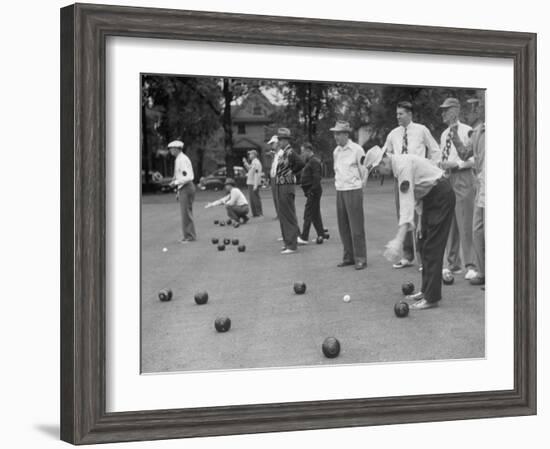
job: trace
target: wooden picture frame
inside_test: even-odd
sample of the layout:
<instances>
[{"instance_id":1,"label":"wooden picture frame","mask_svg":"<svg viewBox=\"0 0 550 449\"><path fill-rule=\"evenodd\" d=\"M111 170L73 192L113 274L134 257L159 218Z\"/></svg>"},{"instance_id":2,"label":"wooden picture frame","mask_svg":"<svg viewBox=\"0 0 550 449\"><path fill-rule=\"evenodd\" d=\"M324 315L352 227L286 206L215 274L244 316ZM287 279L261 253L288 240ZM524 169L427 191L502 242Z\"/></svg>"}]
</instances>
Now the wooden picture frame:
<instances>
[{"instance_id":1,"label":"wooden picture frame","mask_svg":"<svg viewBox=\"0 0 550 449\"><path fill-rule=\"evenodd\" d=\"M95 5L77 4L61 9L61 439L74 444L83 444L358 426L525 415L536 414L536 34L525 33L340 21ZM339 400L110 413L106 413L105 336L106 290L106 260L105 49L107 36L119 36L362 50L506 58L513 60L514 68L514 353L514 388L510 390L363 399Z\"/></svg>"}]
</instances>

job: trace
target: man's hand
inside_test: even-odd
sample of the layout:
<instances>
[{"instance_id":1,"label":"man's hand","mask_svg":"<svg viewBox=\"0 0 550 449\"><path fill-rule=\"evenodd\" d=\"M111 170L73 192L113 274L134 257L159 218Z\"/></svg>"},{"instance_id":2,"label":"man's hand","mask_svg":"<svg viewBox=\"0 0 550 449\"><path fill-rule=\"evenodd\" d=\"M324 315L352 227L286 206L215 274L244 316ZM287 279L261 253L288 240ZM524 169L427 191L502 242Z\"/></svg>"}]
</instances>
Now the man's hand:
<instances>
[{"instance_id":1,"label":"man's hand","mask_svg":"<svg viewBox=\"0 0 550 449\"><path fill-rule=\"evenodd\" d=\"M402 255L402 242L397 239L393 239L385 246L385 250L383 255L389 262L396 263L401 259Z\"/></svg>"},{"instance_id":2,"label":"man's hand","mask_svg":"<svg viewBox=\"0 0 550 449\"><path fill-rule=\"evenodd\" d=\"M256 184L253 188L253 191L257 191L258 190L258 186Z\"/></svg>"},{"instance_id":3,"label":"man's hand","mask_svg":"<svg viewBox=\"0 0 550 449\"><path fill-rule=\"evenodd\" d=\"M450 161L446 160L448 161L442 161L441 163L441 167L444 171L445 170L456 168L458 167L458 163L456 162Z\"/></svg>"}]
</instances>

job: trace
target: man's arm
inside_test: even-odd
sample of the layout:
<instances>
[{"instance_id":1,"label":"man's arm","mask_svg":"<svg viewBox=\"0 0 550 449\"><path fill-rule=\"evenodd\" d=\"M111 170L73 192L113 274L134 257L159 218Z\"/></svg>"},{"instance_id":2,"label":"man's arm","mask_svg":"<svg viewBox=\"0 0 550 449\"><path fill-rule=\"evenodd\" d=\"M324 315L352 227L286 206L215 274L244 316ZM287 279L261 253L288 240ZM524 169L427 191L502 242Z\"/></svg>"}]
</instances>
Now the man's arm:
<instances>
[{"instance_id":1,"label":"man's arm","mask_svg":"<svg viewBox=\"0 0 550 449\"><path fill-rule=\"evenodd\" d=\"M213 202L207 203L204 208L208 208L224 204L228 204L229 199L230 201L231 194L229 194L222 198Z\"/></svg>"},{"instance_id":2,"label":"man's arm","mask_svg":"<svg viewBox=\"0 0 550 449\"><path fill-rule=\"evenodd\" d=\"M293 173L295 174L299 172L304 168L305 164L301 157L296 153L292 149L289 154L289 159L290 167Z\"/></svg>"}]
</instances>

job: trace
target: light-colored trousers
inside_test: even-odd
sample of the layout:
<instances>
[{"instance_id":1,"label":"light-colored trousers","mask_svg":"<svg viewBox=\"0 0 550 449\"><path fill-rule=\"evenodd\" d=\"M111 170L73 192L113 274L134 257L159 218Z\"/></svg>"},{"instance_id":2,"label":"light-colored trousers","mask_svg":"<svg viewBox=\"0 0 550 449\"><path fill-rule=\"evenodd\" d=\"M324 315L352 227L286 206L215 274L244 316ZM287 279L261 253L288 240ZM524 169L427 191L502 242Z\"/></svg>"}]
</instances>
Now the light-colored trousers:
<instances>
[{"instance_id":1,"label":"light-colored trousers","mask_svg":"<svg viewBox=\"0 0 550 449\"><path fill-rule=\"evenodd\" d=\"M479 277L485 277L485 229L484 222L485 208L476 205L474 210L473 227L473 245L476 258L477 271Z\"/></svg>"},{"instance_id":2,"label":"light-colored trousers","mask_svg":"<svg viewBox=\"0 0 550 449\"><path fill-rule=\"evenodd\" d=\"M455 172L450 174L449 180L456 196L455 214L452 222L446 249L446 255L447 267L452 269L461 268L463 263L465 267L476 266L473 248L473 219L475 195L475 178L472 169Z\"/></svg>"}]
</instances>

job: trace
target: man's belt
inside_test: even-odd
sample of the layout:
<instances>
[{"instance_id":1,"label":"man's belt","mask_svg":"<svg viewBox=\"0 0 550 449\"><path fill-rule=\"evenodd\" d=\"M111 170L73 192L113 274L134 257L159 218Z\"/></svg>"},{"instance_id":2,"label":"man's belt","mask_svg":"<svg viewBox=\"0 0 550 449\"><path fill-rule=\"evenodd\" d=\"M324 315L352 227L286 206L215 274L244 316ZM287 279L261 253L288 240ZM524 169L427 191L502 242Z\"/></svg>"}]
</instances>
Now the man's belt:
<instances>
[{"instance_id":1,"label":"man's belt","mask_svg":"<svg viewBox=\"0 0 550 449\"><path fill-rule=\"evenodd\" d=\"M472 167L463 168L455 167L453 168L449 169L450 173L455 173L470 170L472 170Z\"/></svg>"}]
</instances>

